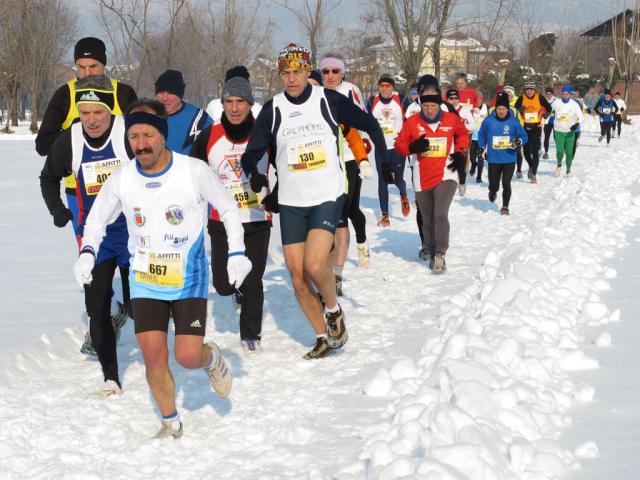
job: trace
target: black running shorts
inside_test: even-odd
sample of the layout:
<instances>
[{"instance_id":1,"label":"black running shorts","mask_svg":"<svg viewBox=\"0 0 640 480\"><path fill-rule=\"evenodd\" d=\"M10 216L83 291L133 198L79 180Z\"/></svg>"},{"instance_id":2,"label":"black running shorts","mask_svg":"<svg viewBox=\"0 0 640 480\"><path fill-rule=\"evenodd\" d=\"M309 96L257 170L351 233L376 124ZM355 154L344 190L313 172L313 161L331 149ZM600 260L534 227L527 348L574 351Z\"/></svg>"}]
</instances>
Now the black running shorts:
<instances>
[{"instance_id":1,"label":"black running shorts","mask_svg":"<svg viewBox=\"0 0 640 480\"><path fill-rule=\"evenodd\" d=\"M161 331L168 332L169 320L173 315L176 335L196 335L204 337L207 317L207 299L201 298L190 298L172 301L147 298L135 298L131 300L134 317L134 326L136 334L148 331Z\"/></svg>"},{"instance_id":2,"label":"black running shorts","mask_svg":"<svg viewBox=\"0 0 640 480\"><path fill-rule=\"evenodd\" d=\"M293 206L279 205L279 214L282 242L285 245L305 242L309 231L315 229L322 229L334 234L342 213L345 197L344 195L333 201L328 201L316 206L306 207L297 207Z\"/></svg>"}]
</instances>

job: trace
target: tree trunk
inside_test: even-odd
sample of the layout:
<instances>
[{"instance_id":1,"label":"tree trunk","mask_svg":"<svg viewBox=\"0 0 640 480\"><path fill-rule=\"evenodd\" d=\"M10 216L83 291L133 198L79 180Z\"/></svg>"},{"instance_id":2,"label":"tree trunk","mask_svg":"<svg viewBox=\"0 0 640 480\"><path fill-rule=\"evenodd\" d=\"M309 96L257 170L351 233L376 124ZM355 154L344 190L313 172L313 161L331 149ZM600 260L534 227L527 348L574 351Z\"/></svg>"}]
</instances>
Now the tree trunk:
<instances>
[{"instance_id":1,"label":"tree trunk","mask_svg":"<svg viewBox=\"0 0 640 480\"><path fill-rule=\"evenodd\" d=\"M30 131L35 134L38 132L38 102L37 85L32 85L30 90L31 104L31 118Z\"/></svg>"},{"instance_id":2,"label":"tree trunk","mask_svg":"<svg viewBox=\"0 0 640 480\"><path fill-rule=\"evenodd\" d=\"M9 82L10 96L10 103L8 115L10 119L12 126L18 126L18 90L19 82L16 80Z\"/></svg>"},{"instance_id":3,"label":"tree trunk","mask_svg":"<svg viewBox=\"0 0 640 480\"><path fill-rule=\"evenodd\" d=\"M434 44L433 51L432 49L433 54L434 70L434 76L439 79L440 77L440 71L441 69L440 62L441 64L440 46L439 44Z\"/></svg>"}]
</instances>

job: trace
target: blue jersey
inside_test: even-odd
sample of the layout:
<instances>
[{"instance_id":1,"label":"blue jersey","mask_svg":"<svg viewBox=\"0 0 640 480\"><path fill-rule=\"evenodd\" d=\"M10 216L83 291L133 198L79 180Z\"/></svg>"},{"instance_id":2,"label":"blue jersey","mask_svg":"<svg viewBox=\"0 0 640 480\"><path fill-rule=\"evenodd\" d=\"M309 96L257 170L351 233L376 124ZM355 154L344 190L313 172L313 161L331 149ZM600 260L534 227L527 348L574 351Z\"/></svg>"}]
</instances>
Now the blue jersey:
<instances>
[{"instance_id":1,"label":"blue jersey","mask_svg":"<svg viewBox=\"0 0 640 480\"><path fill-rule=\"evenodd\" d=\"M517 159L517 155L516 150L510 148L510 144L515 138L520 138L523 144L528 143L528 135L518 119L513 114L512 110L508 111L506 120L497 119L495 109L482 123L478 135L478 148L481 150L486 147L487 149L487 162L503 164L515 163Z\"/></svg>"},{"instance_id":2,"label":"blue jersey","mask_svg":"<svg viewBox=\"0 0 640 480\"><path fill-rule=\"evenodd\" d=\"M618 111L617 105L612 97L608 102L604 97L601 97L598 102L594 108L594 110L600 117L600 122L612 122L614 114Z\"/></svg>"},{"instance_id":3,"label":"blue jersey","mask_svg":"<svg viewBox=\"0 0 640 480\"><path fill-rule=\"evenodd\" d=\"M183 102L181 108L176 112L168 117L168 137L166 141L166 145L169 150L188 155L196 138L202 130L213 123L212 120L204 110L200 109L189 103Z\"/></svg>"},{"instance_id":4,"label":"blue jersey","mask_svg":"<svg viewBox=\"0 0 640 480\"><path fill-rule=\"evenodd\" d=\"M77 230L78 235L83 236L87 217L103 185L114 171L130 161L128 157L124 143L124 122L122 117L115 117L110 136L103 146L97 149L90 147L84 139L81 123L73 124L71 133L73 157L72 166L77 178L76 187L76 196L78 207ZM96 259L96 265L115 257L119 266L128 266L130 257L127 246L128 242L128 235L126 221L123 215L119 215L113 222L108 225Z\"/></svg>"}]
</instances>

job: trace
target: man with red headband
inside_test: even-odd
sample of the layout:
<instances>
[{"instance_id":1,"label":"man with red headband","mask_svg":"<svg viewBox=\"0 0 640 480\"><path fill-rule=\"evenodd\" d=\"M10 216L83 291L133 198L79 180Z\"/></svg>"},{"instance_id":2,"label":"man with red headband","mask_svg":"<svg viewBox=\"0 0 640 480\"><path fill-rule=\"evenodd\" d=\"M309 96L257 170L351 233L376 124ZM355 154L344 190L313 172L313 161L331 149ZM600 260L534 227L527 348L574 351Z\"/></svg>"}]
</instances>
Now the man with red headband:
<instances>
[{"instance_id":1,"label":"man with red headband","mask_svg":"<svg viewBox=\"0 0 640 480\"><path fill-rule=\"evenodd\" d=\"M265 104L258 117L242 160L243 171L249 175L251 186L256 193L268 184L268 178L258 170L258 164L264 153L270 148L274 150L279 186L279 215L285 261L290 273L297 301L316 333L316 344L303 358L310 359L325 357L332 348L341 348L348 339L343 312L337 301L335 277L328 264L328 260L343 205L346 190L344 169L339 155L340 124L365 131L376 146L386 152L384 138L376 121L342 94L309 83L312 62L310 52L300 45L290 44L278 55L278 68L284 91ZM324 303L324 308L312 288L312 282L317 287ZM388 174L390 170L387 160L382 168Z\"/></svg>"}]
</instances>

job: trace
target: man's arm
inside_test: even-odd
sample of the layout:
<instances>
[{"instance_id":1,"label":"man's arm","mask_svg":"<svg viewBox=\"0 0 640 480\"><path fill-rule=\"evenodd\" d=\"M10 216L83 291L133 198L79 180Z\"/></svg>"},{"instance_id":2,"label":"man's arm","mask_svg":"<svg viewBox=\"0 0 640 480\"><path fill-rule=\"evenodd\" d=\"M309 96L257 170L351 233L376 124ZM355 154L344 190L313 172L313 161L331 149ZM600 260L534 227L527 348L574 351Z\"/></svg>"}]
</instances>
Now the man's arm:
<instances>
[{"instance_id":1,"label":"man's arm","mask_svg":"<svg viewBox=\"0 0 640 480\"><path fill-rule=\"evenodd\" d=\"M338 123L346 125L367 133L374 144L377 152L383 152L387 150L386 142L379 124L373 116L363 111L346 97L334 91L325 89L325 95L330 104L331 111L336 114Z\"/></svg>"},{"instance_id":2,"label":"man's arm","mask_svg":"<svg viewBox=\"0 0 640 480\"><path fill-rule=\"evenodd\" d=\"M195 167L192 171L192 180L199 194L219 212L221 220L224 224L228 239L229 253L240 252L245 253L244 236L244 229L240 220L240 216L236 201L233 198L228 190L222 185L220 181L209 167L202 162L195 162Z\"/></svg>"},{"instance_id":3,"label":"man's arm","mask_svg":"<svg viewBox=\"0 0 640 480\"><path fill-rule=\"evenodd\" d=\"M59 135L48 154L43 168L40 175L40 183L42 195L46 205L51 214L61 207L65 208L60 196L60 184L62 179L72 173L72 156L71 133L69 128Z\"/></svg>"},{"instance_id":4,"label":"man's arm","mask_svg":"<svg viewBox=\"0 0 640 480\"><path fill-rule=\"evenodd\" d=\"M101 243L106 233L107 226L115 221L122 211L122 205L120 199L117 194L119 187L120 178L125 167L121 167L113 173L102 186L91 208L84 227L81 250L90 249L97 255Z\"/></svg>"},{"instance_id":5,"label":"man's arm","mask_svg":"<svg viewBox=\"0 0 640 480\"><path fill-rule=\"evenodd\" d=\"M251 131L250 138L245 151L242 157L241 161L244 172L249 176L257 172L257 167L258 163L264 154L274 142L272 130L273 120L273 114L272 99L264 105L257 118Z\"/></svg>"},{"instance_id":6,"label":"man's arm","mask_svg":"<svg viewBox=\"0 0 640 480\"><path fill-rule=\"evenodd\" d=\"M37 153L42 156L46 156L56 140L61 130L62 125L67 116L70 103L69 87L66 84L55 91L47 106L37 135L35 141Z\"/></svg>"},{"instance_id":7,"label":"man's arm","mask_svg":"<svg viewBox=\"0 0 640 480\"><path fill-rule=\"evenodd\" d=\"M189 156L195 158L202 160L208 164L207 151L207 147L211 132L212 127L208 126L197 136L195 141L192 146L190 151Z\"/></svg>"}]
</instances>

